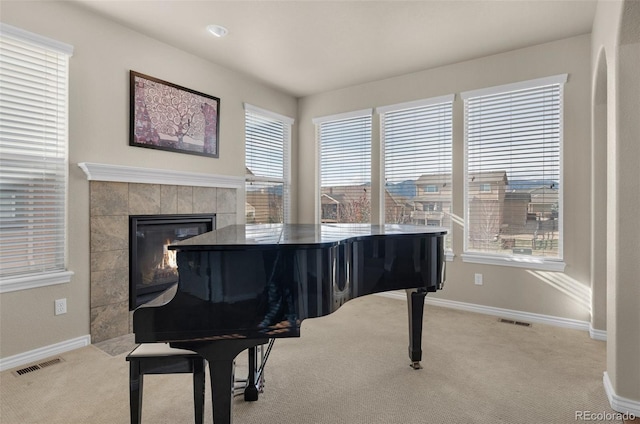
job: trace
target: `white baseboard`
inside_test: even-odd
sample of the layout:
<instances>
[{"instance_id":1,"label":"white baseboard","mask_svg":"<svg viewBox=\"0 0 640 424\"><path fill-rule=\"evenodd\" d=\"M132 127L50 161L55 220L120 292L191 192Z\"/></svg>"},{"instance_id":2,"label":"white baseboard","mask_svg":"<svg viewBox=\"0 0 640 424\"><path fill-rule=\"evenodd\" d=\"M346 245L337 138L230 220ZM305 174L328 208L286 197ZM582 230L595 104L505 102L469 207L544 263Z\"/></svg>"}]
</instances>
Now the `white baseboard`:
<instances>
[{"instance_id":1,"label":"white baseboard","mask_svg":"<svg viewBox=\"0 0 640 424\"><path fill-rule=\"evenodd\" d=\"M47 346L4 358L0 358L0 371L2 371L28 364L73 350L87 346L92 343L90 335L83 336L57 343Z\"/></svg>"},{"instance_id":2,"label":"white baseboard","mask_svg":"<svg viewBox=\"0 0 640 424\"><path fill-rule=\"evenodd\" d=\"M607 372L604 372L603 378L603 382L608 399L611 406L615 411L628 414L632 414L636 417L640 417L640 401L633 400L619 396L615 393L614 389Z\"/></svg>"},{"instance_id":3,"label":"white baseboard","mask_svg":"<svg viewBox=\"0 0 640 424\"><path fill-rule=\"evenodd\" d=\"M606 341L607 339L607 334L606 330L602 330L594 329L594 328L590 326L589 331L590 337L595 340Z\"/></svg>"},{"instance_id":4,"label":"white baseboard","mask_svg":"<svg viewBox=\"0 0 640 424\"><path fill-rule=\"evenodd\" d=\"M590 322L558 317L526 312L514 310L474 304L430 297L428 295L425 299L425 304L450 308L500 317L520 321L535 323L540 323L554 326L580 330L585 331L589 331L590 327ZM378 293L382 296L400 299L406 299L406 295L404 292L397 291L391 292Z\"/></svg>"}]
</instances>

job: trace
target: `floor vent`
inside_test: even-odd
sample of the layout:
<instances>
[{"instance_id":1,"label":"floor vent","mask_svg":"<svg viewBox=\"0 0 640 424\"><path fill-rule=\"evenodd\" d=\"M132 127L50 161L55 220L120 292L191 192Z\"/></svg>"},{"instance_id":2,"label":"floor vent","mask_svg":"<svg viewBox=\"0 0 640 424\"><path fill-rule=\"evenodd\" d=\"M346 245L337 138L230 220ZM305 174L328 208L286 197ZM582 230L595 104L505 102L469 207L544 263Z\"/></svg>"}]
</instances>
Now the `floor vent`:
<instances>
[{"instance_id":1,"label":"floor vent","mask_svg":"<svg viewBox=\"0 0 640 424\"><path fill-rule=\"evenodd\" d=\"M19 376L22 375L35 371L39 370L41 368L37 365L33 365L18 370L14 372L15 374Z\"/></svg>"},{"instance_id":2,"label":"floor vent","mask_svg":"<svg viewBox=\"0 0 640 424\"><path fill-rule=\"evenodd\" d=\"M44 362L39 364L40 368L43 368L57 364L63 361L62 360L62 359L58 357Z\"/></svg>"},{"instance_id":3,"label":"floor vent","mask_svg":"<svg viewBox=\"0 0 640 424\"><path fill-rule=\"evenodd\" d=\"M504 323L512 324L526 327L530 327L531 325L530 323L519 321L511 320L507 319L501 318L500 317L499 322Z\"/></svg>"},{"instance_id":4,"label":"floor vent","mask_svg":"<svg viewBox=\"0 0 640 424\"><path fill-rule=\"evenodd\" d=\"M38 364L31 365L24 368L19 369L13 372L14 375L19 376L39 370L43 368L51 366L63 362L62 358L57 357Z\"/></svg>"}]
</instances>

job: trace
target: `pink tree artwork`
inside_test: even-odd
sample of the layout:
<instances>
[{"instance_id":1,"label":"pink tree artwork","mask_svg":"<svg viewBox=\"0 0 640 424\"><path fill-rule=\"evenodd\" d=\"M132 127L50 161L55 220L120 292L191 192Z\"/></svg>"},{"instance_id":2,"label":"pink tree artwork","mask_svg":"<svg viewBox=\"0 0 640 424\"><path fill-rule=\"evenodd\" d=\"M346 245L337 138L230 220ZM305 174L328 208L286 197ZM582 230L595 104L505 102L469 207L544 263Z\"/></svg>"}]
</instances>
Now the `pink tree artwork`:
<instances>
[{"instance_id":1,"label":"pink tree artwork","mask_svg":"<svg viewBox=\"0 0 640 424\"><path fill-rule=\"evenodd\" d=\"M203 148L205 153L216 153L215 148L217 144L217 109L212 105L204 102L201 106L204 117L205 122L204 131L204 143Z\"/></svg>"},{"instance_id":2,"label":"pink tree artwork","mask_svg":"<svg viewBox=\"0 0 640 424\"><path fill-rule=\"evenodd\" d=\"M167 150L174 150L217 157L218 135L219 99L132 72L133 106L133 144Z\"/></svg>"}]
</instances>

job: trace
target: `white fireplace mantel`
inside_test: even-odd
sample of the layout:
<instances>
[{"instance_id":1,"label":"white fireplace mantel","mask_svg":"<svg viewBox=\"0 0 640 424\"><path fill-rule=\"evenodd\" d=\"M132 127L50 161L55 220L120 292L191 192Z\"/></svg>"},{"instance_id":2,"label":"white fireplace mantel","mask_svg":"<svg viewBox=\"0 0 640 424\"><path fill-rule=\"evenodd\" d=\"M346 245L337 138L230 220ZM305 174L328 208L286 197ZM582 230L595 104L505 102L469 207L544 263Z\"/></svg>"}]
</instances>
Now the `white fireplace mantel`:
<instances>
[{"instance_id":1,"label":"white fireplace mantel","mask_svg":"<svg viewBox=\"0 0 640 424\"><path fill-rule=\"evenodd\" d=\"M77 165L83 170L86 175L88 180L118 182L176 185L212 187L234 188L238 189L244 186L244 178L242 177L220 175L161 169L136 167L118 165L94 163L82 162Z\"/></svg>"}]
</instances>

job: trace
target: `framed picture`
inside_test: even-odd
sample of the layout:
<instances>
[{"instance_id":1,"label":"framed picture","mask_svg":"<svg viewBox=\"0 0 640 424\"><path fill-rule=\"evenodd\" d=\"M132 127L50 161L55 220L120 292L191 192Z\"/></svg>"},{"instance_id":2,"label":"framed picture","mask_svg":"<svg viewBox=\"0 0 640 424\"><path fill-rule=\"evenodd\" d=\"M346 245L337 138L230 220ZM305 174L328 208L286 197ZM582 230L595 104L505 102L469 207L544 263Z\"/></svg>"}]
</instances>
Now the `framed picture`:
<instances>
[{"instance_id":1,"label":"framed picture","mask_svg":"<svg viewBox=\"0 0 640 424\"><path fill-rule=\"evenodd\" d=\"M149 148L219 158L219 132L220 98L205 94L145 75L130 70L130 145Z\"/></svg>"}]
</instances>

